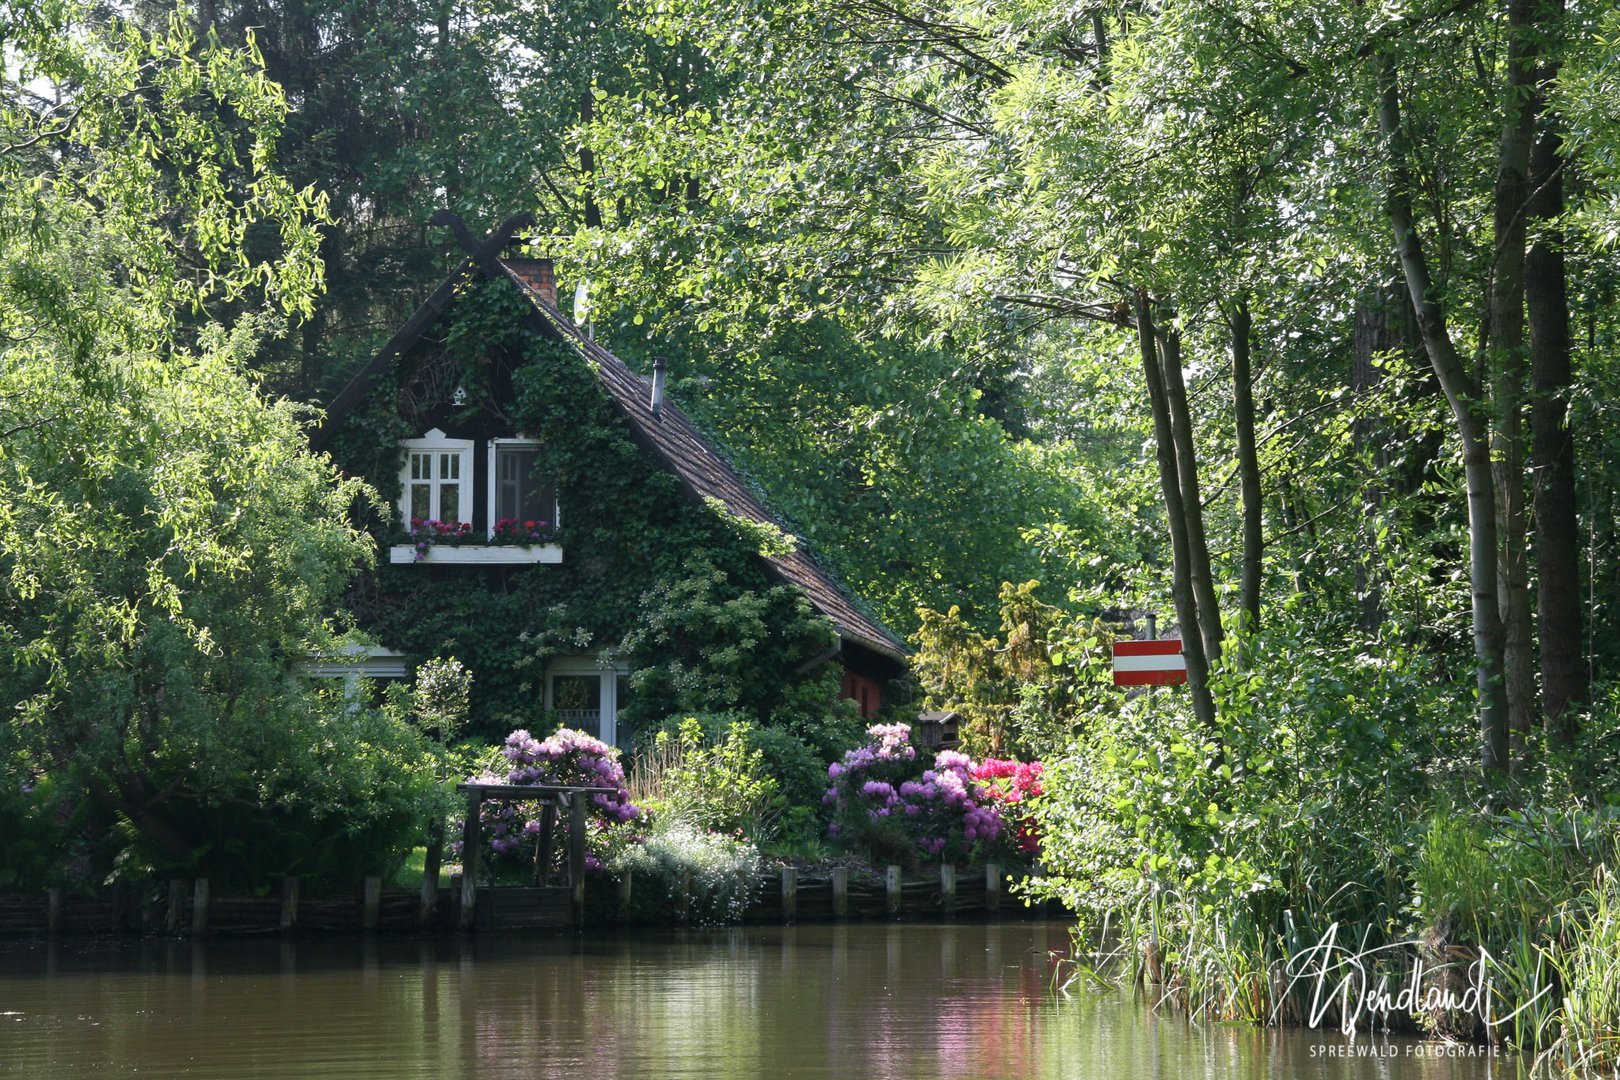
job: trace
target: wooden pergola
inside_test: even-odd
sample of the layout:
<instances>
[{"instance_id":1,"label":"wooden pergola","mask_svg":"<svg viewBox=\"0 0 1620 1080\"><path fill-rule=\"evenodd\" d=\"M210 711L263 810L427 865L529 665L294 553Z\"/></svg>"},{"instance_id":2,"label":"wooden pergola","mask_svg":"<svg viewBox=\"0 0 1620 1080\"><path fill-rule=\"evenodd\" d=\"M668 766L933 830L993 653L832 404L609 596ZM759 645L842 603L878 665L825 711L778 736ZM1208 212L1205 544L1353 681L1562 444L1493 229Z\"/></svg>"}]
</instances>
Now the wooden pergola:
<instances>
[{"instance_id":1,"label":"wooden pergola","mask_svg":"<svg viewBox=\"0 0 1620 1080\"><path fill-rule=\"evenodd\" d=\"M462 869L457 926L462 931L473 930L481 856L481 806L485 800L536 802L543 803L540 832L534 855L534 885L543 885L551 863L556 823L563 809L568 813L567 855L567 876L574 926L583 925L585 860L587 839L587 801L592 795L616 793L615 788L559 785L515 785L464 783L457 785L457 791L466 795L467 803L462 842Z\"/></svg>"}]
</instances>

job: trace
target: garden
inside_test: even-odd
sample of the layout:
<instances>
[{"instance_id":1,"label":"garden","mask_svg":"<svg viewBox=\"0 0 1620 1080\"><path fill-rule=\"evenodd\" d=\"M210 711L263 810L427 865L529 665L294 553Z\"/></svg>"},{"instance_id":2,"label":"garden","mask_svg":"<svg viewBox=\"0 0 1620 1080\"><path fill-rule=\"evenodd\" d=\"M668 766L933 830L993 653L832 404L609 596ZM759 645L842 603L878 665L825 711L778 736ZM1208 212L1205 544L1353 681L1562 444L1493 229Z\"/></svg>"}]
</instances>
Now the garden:
<instances>
[{"instance_id":1,"label":"garden","mask_svg":"<svg viewBox=\"0 0 1620 1080\"><path fill-rule=\"evenodd\" d=\"M651 922L672 921L680 911L689 922L712 926L737 921L772 872L788 865L810 869L835 865L866 873L893 865L913 872L930 864L1028 866L1039 854L1039 839L1025 803L1040 794L1041 763L972 758L955 750L918 751L907 723L872 724L862 742L825 767L826 788L814 805L793 801L769 769L758 726L743 720L711 734L697 717L686 717L654 736L626 770L619 751L584 733L564 728L541 740L526 730L513 731L469 780L491 784L552 784L612 789L589 797L587 872L613 879L634 875L638 886L632 919ZM485 804L480 830L486 845L479 863L491 883L524 883L534 877L543 811L503 801ZM463 855L458 839L449 846L453 859ZM462 821L452 821L449 835L460 836Z\"/></svg>"}]
</instances>

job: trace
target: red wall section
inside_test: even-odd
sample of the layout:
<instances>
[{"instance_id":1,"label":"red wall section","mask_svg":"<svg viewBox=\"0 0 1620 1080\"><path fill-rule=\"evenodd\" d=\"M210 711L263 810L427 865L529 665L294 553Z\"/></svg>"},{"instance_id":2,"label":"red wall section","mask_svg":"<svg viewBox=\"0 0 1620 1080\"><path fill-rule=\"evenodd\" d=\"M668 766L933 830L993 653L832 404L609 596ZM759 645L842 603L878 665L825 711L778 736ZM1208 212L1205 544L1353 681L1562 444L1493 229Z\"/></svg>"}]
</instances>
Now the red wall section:
<instances>
[{"instance_id":1,"label":"red wall section","mask_svg":"<svg viewBox=\"0 0 1620 1080\"><path fill-rule=\"evenodd\" d=\"M853 673L846 669L843 673L839 698L854 700L860 707L862 718L869 719L874 718L882 706L882 685L873 680Z\"/></svg>"}]
</instances>

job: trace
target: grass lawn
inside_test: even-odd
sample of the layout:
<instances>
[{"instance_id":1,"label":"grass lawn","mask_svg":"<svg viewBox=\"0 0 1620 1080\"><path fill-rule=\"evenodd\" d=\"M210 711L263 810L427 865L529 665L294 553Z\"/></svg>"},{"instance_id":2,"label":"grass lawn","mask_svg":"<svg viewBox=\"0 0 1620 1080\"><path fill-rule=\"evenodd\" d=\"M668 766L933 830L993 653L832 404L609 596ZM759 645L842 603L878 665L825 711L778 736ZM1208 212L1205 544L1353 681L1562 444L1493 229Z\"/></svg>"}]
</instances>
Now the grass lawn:
<instances>
[{"instance_id":1,"label":"grass lawn","mask_svg":"<svg viewBox=\"0 0 1620 1080\"><path fill-rule=\"evenodd\" d=\"M425 868L426 847L415 847L395 872L389 884L394 886L415 888L420 886Z\"/></svg>"}]
</instances>

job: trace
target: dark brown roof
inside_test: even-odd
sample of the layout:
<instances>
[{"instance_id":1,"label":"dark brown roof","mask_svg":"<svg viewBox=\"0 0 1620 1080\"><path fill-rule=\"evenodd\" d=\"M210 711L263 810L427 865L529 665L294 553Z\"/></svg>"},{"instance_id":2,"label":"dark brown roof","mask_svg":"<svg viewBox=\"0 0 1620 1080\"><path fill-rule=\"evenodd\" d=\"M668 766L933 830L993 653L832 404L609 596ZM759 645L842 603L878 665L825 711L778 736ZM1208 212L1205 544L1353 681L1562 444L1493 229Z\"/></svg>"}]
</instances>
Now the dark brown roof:
<instances>
[{"instance_id":1,"label":"dark brown roof","mask_svg":"<svg viewBox=\"0 0 1620 1080\"><path fill-rule=\"evenodd\" d=\"M780 525L703 433L666 396L658 416L651 414L650 381L636 374L619 358L584 335L530 280L531 275L503 260L500 265L547 322L586 357L612 400L645 445L682 482L682 486L697 500L718 499L730 513L758 524ZM762 556L779 578L802 588L815 608L835 624L841 637L897 659L905 656L905 646L872 616L865 613L819 563L807 553L799 550L784 556Z\"/></svg>"},{"instance_id":2,"label":"dark brown roof","mask_svg":"<svg viewBox=\"0 0 1620 1080\"><path fill-rule=\"evenodd\" d=\"M541 289L530 262L484 258L464 263L413 315L385 347L338 395L311 439L318 448L330 434L339 419L363 399L372 380L422 335L443 311L459 283L476 268L504 273L533 305L536 313L557 335L580 351L641 445L680 480L682 488L695 500L718 499L731 514L759 524L780 525L730 464L684 413L666 397L656 418L651 412L649 381L633 372L623 361L587 337L557 309L553 297ZM802 589L815 609L833 622L842 640L903 662L906 655L904 644L858 604L814 558L802 550L783 556L762 556L775 577Z\"/></svg>"}]
</instances>

